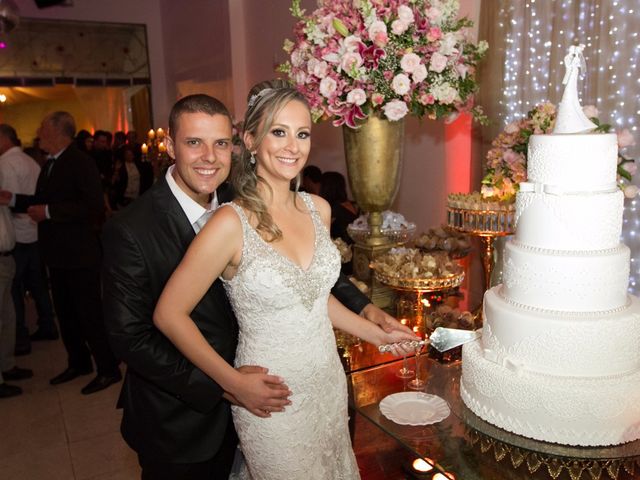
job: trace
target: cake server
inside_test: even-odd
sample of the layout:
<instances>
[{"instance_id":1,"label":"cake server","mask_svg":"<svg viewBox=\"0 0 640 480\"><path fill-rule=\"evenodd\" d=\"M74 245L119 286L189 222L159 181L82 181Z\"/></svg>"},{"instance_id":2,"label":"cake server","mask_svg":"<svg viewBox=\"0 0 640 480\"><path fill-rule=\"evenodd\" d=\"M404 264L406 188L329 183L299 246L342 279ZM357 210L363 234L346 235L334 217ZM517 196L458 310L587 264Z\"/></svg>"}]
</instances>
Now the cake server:
<instances>
[{"instance_id":1,"label":"cake server","mask_svg":"<svg viewBox=\"0 0 640 480\"><path fill-rule=\"evenodd\" d=\"M440 352L443 352L472 341L475 340L481 336L481 330L467 330L438 327L434 331L429 338L430 345Z\"/></svg>"},{"instance_id":2,"label":"cake server","mask_svg":"<svg viewBox=\"0 0 640 480\"><path fill-rule=\"evenodd\" d=\"M395 346L400 345L405 347L416 348L425 345L431 345L440 352L443 352L472 341L481 336L481 330L467 330L437 327L428 339L419 341L402 342L398 344L384 344L377 347L381 353L389 352Z\"/></svg>"}]
</instances>

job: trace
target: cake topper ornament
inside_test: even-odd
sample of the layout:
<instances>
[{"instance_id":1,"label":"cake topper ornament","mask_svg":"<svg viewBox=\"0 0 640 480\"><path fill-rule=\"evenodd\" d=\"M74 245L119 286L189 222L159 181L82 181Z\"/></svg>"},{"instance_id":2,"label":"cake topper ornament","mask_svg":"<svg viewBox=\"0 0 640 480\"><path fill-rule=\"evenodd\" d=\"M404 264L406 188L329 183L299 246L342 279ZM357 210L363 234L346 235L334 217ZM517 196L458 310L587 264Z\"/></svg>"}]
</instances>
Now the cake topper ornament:
<instances>
[{"instance_id":1,"label":"cake topper ornament","mask_svg":"<svg viewBox=\"0 0 640 480\"><path fill-rule=\"evenodd\" d=\"M590 121L588 117L584 114L579 100L577 84L579 73L585 74L586 69L586 65L584 57L582 53L585 46L581 45L572 45L564 59L566 71L563 81L565 87L562 99L558 106L558 112L553 133L583 133L597 128L597 125Z\"/></svg>"}]
</instances>

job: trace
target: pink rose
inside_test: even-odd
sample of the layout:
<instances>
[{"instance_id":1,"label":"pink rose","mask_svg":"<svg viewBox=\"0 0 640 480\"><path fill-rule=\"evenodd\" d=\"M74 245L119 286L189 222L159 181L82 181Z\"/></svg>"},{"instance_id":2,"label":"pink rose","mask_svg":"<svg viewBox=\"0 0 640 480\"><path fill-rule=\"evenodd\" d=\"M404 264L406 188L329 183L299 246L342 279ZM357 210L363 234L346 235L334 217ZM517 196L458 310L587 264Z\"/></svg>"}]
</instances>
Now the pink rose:
<instances>
[{"instance_id":1,"label":"pink rose","mask_svg":"<svg viewBox=\"0 0 640 480\"><path fill-rule=\"evenodd\" d=\"M294 75L294 80L296 84L301 85L305 84L307 79L307 74L302 70L297 70Z\"/></svg>"},{"instance_id":2,"label":"pink rose","mask_svg":"<svg viewBox=\"0 0 640 480\"><path fill-rule=\"evenodd\" d=\"M386 45L388 41L387 28L384 22L380 21L374 21L369 27L368 32L370 40L376 45L382 47Z\"/></svg>"},{"instance_id":3,"label":"pink rose","mask_svg":"<svg viewBox=\"0 0 640 480\"><path fill-rule=\"evenodd\" d=\"M598 110L597 109L594 105L588 105L583 107L583 113L589 118L597 118L599 114Z\"/></svg>"},{"instance_id":4,"label":"pink rose","mask_svg":"<svg viewBox=\"0 0 640 480\"><path fill-rule=\"evenodd\" d=\"M413 53L408 53L403 56L400 62L400 66L405 73L412 73L420 64L421 59L417 54Z\"/></svg>"},{"instance_id":5,"label":"pink rose","mask_svg":"<svg viewBox=\"0 0 640 480\"><path fill-rule=\"evenodd\" d=\"M447 57L435 51L432 56L430 62L429 68L430 70L438 73L442 72L445 68L447 64Z\"/></svg>"},{"instance_id":6,"label":"pink rose","mask_svg":"<svg viewBox=\"0 0 640 480\"><path fill-rule=\"evenodd\" d=\"M626 171L632 176L636 174L638 168L636 163L632 161L630 162L626 162L622 164L622 168Z\"/></svg>"},{"instance_id":7,"label":"pink rose","mask_svg":"<svg viewBox=\"0 0 640 480\"><path fill-rule=\"evenodd\" d=\"M343 44L347 51L358 51L359 45L362 43L361 38L355 35L350 35L344 39L344 43Z\"/></svg>"},{"instance_id":8,"label":"pink rose","mask_svg":"<svg viewBox=\"0 0 640 480\"><path fill-rule=\"evenodd\" d=\"M414 70L412 74L412 78L415 84L420 83L426 79L427 75L427 69L425 65L423 64L419 64Z\"/></svg>"},{"instance_id":9,"label":"pink rose","mask_svg":"<svg viewBox=\"0 0 640 480\"><path fill-rule=\"evenodd\" d=\"M504 162L512 168L517 164L524 161L520 154L511 149L506 149L503 155Z\"/></svg>"},{"instance_id":10,"label":"pink rose","mask_svg":"<svg viewBox=\"0 0 640 480\"><path fill-rule=\"evenodd\" d=\"M360 106L366 102L366 94L364 90L359 88L357 88L350 91L347 96L347 102L353 104Z\"/></svg>"},{"instance_id":11,"label":"pink rose","mask_svg":"<svg viewBox=\"0 0 640 480\"><path fill-rule=\"evenodd\" d=\"M391 27L392 32L396 35L400 35L403 34L408 28L410 26L399 19L397 19L392 22Z\"/></svg>"},{"instance_id":12,"label":"pink rose","mask_svg":"<svg viewBox=\"0 0 640 480\"><path fill-rule=\"evenodd\" d=\"M392 121L396 121L401 119L406 116L408 112L408 108L405 102L398 100L392 100L386 104L383 108L384 113L387 118Z\"/></svg>"},{"instance_id":13,"label":"pink rose","mask_svg":"<svg viewBox=\"0 0 640 480\"><path fill-rule=\"evenodd\" d=\"M398 19L404 23L404 24L409 25L413 23L415 19L414 14L411 8L405 5L399 6L397 11L398 15Z\"/></svg>"},{"instance_id":14,"label":"pink rose","mask_svg":"<svg viewBox=\"0 0 640 480\"><path fill-rule=\"evenodd\" d=\"M318 61L315 65L312 73L317 77L322 79L323 78L327 76L329 71L329 66L327 62L323 61Z\"/></svg>"},{"instance_id":15,"label":"pink rose","mask_svg":"<svg viewBox=\"0 0 640 480\"><path fill-rule=\"evenodd\" d=\"M329 98L336 92L337 87L337 83L332 77L326 77L321 80L319 88L321 93L324 97Z\"/></svg>"},{"instance_id":16,"label":"pink rose","mask_svg":"<svg viewBox=\"0 0 640 480\"><path fill-rule=\"evenodd\" d=\"M344 71L349 72L360 67L363 63L363 60L359 53L353 52L346 52L342 57L341 63L341 67Z\"/></svg>"},{"instance_id":17,"label":"pink rose","mask_svg":"<svg viewBox=\"0 0 640 480\"><path fill-rule=\"evenodd\" d=\"M635 198L638 194L640 190L636 185L631 184L624 187L623 192L625 197L630 199Z\"/></svg>"},{"instance_id":18,"label":"pink rose","mask_svg":"<svg viewBox=\"0 0 640 480\"><path fill-rule=\"evenodd\" d=\"M627 128L617 132L617 139L619 148L624 148L630 146L635 145L635 141L633 136Z\"/></svg>"},{"instance_id":19,"label":"pink rose","mask_svg":"<svg viewBox=\"0 0 640 480\"><path fill-rule=\"evenodd\" d=\"M403 95L409 92L411 85L410 79L407 75L403 74L399 74L394 77L391 85L394 92L399 95Z\"/></svg>"},{"instance_id":20,"label":"pink rose","mask_svg":"<svg viewBox=\"0 0 640 480\"><path fill-rule=\"evenodd\" d=\"M382 104L384 101L384 97L382 94L378 93L374 93L371 97L371 102L374 106L378 106Z\"/></svg>"},{"instance_id":21,"label":"pink rose","mask_svg":"<svg viewBox=\"0 0 640 480\"><path fill-rule=\"evenodd\" d=\"M433 95L431 94L424 93L419 97L419 102L423 105L430 105L434 103L435 99Z\"/></svg>"},{"instance_id":22,"label":"pink rose","mask_svg":"<svg viewBox=\"0 0 640 480\"><path fill-rule=\"evenodd\" d=\"M297 49L292 52L291 57L291 62L292 66L297 67L302 67L302 66L304 62L304 55L301 51L300 49Z\"/></svg>"},{"instance_id":23,"label":"pink rose","mask_svg":"<svg viewBox=\"0 0 640 480\"><path fill-rule=\"evenodd\" d=\"M428 30L427 35L427 40L430 42L434 42L438 40L442 37L442 32L440 28L438 27L432 27Z\"/></svg>"}]
</instances>

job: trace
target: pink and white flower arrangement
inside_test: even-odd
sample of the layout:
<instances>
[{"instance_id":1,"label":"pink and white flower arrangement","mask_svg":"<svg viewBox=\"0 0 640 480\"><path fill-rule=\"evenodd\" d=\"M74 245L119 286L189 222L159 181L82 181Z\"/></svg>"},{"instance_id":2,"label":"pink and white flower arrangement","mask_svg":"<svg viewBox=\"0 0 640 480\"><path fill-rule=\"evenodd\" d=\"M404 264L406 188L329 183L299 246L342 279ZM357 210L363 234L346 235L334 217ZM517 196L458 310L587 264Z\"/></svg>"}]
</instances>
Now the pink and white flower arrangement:
<instances>
[{"instance_id":1,"label":"pink and white flower arrangement","mask_svg":"<svg viewBox=\"0 0 640 480\"><path fill-rule=\"evenodd\" d=\"M552 132L555 123L556 113L556 107L551 103L541 103L528 112L525 118L507 125L504 129L492 142L492 147L487 154L487 161L486 174L482 181L481 193L484 198L505 201L513 201L519 188L518 184L527 180L527 150L529 138L532 134L547 134ZM626 129L617 132L619 149L618 156L618 183L627 198L634 198L638 193L638 187L630 183L637 169L637 165L633 159L627 158L619 151L625 148L635 144L632 134ZM598 112L595 106L590 105L583 107L584 113L597 125L596 132L609 133L612 129L611 125L603 123L597 118Z\"/></svg>"},{"instance_id":2,"label":"pink and white flower arrangement","mask_svg":"<svg viewBox=\"0 0 640 480\"><path fill-rule=\"evenodd\" d=\"M333 118L333 124L357 128L358 122L374 114L393 121L399 120L410 114L433 119L452 118L461 112L471 112L480 122L486 119L478 106L474 107L474 97L478 87L475 77L476 65L487 50L487 42L472 43L468 37L468 28L473 24L467 18L459 18L459 0L319 0L317 9L307 16L300 6L300 0L293 0L291 12L298 20L294 28L294 41L286 40L284 48L291 57L280 68L307 98L310 104L314 121Z\"/></svg>"}]
</instances>

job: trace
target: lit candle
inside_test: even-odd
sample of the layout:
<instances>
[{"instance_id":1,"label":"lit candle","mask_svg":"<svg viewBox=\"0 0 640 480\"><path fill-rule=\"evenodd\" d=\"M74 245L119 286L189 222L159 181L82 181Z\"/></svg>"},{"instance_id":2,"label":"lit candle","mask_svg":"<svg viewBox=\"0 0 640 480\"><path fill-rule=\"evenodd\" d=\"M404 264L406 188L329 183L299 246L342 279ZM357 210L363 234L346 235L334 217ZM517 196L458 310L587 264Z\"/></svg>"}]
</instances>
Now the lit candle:
<instances>
[{"instance_id":1,"label":"lit candle","mask_svg":"<svg viewBox=\"0 0 640 480\"><path fill-rule=\"evenodd\" d=\"M166 147L163 141L158 144L158 151L161 153L165 153L166 151Z\"/></svg>"},{"instance_id":2,"label":"lit candle","mask_svg":"<svg viewBox=\"0 0 640 480\"><path fill-rule=\"evenodd\" d=\"M141 146L141 153L145 155L148 153L148 147L146 143L143 143Z\"/></svg>"},{"instance_id":3,"label":"lit candle","mask_svg":"<svg viewBox=\"0 0 640 480\"><path fill-rule=\"evenodd\" d=\"M164 132L162 128L158 128L156 131L157 138L160 139L160 140L164 138Z\"/></svg>"},{"instance_id":4,"label":"lit candle","mask_svg":"<svg viewBox=\"0 0 640 480\"><path fill-rule=\"evenodd\" d=\"M451 473L447 472L445 472L445 474L438 473L433 476L432 479L433 480L455 480L455 476Z\"/></svg>"},{"instance_id":5,"label":"lit candle","mask_svg":"<svg viewBox=\"0 0 640 480\"><path fill-rule=\"evenodd\" d=\"M148 133L148 137L151 141L152 140L155 138L155 133L153 129L150 129Z\"/></svg>"},{"instance_id":6,"label":"lit candle","mask_svg":"<svg viewBox=\"0 0 640 480\"><path fill-rule=\"evenodd\" d=\"M407 325L408 321L406 318L402 318L401 320L400 318L400 323L403 325Z\"/></svg>"},{"instance_id":7,"label":"lit candle","mask_svg":"<svg viewBox=\"0 0 640 480\"><path fill-rule=\"evenodd\" d=\"M417 459L412 462L412 468L417 472L424 473L429 472L433 470L433 466L424 459L420 458Z\"/></svg>"}]
</instances>

